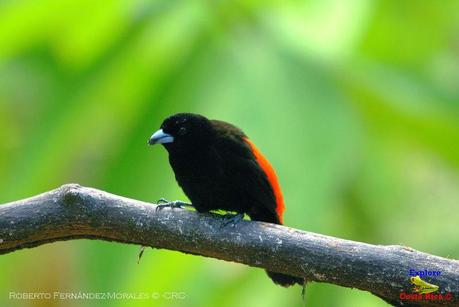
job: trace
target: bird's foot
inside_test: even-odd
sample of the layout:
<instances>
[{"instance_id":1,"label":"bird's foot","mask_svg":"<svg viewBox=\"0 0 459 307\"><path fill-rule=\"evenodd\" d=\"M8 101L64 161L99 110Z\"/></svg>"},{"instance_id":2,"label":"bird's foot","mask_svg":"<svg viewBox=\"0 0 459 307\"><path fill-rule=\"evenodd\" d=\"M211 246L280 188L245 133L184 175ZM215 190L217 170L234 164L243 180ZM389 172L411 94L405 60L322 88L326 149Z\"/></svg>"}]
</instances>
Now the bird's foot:
<instances>
[{"instance_id":1,"label":"bird's foot","mask_svg":"<svg viewBox=\"0 0 459 307\"><path fill-rule=\"evenodd\" d=\"M239 213L235 214L225 214L223 217L223 221L220 227L221 229L229 225L230 225L233 227L242 220L243 220L245 214Z\"/></svg>"},{"instance_id":2,"label":"bird's foot","mask_svg":"<svg viewBox=\"0 0 459 307\"><path fill-rule=\"evenodd\" d=\"M157 203L156 211L158 211L168 207L172 209L177 208L185 209L183 208L187 206L192 208L192 204L187 203L182 201L177 200L175 201L168 201L167 199L163 198L162 198L158 200Z\"/></svg>"}]
</instances>

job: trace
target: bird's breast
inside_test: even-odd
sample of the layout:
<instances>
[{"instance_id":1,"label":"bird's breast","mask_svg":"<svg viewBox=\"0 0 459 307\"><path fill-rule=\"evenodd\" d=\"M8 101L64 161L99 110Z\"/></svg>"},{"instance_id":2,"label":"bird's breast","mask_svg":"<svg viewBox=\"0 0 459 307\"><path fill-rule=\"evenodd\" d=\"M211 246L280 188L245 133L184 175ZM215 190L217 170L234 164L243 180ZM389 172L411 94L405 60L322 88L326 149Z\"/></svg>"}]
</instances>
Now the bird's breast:
<instances>
[{"instance_id":1,"label":"bird's breast","mask_svg":"<svg viewBox=\"0 0 459 307\"><path fill-rule=\"evenodd\" d=\"M182 188L184 192L199 212L219 209L230 210L234 210L233 206L235 202L234 198L237 194L232 191L232 184L228 175L228 166L217 154L201 152L193 154L189 153L184 156L169 155L170 163L174 171L176 180Z\"/></svg>"}]
</instances>

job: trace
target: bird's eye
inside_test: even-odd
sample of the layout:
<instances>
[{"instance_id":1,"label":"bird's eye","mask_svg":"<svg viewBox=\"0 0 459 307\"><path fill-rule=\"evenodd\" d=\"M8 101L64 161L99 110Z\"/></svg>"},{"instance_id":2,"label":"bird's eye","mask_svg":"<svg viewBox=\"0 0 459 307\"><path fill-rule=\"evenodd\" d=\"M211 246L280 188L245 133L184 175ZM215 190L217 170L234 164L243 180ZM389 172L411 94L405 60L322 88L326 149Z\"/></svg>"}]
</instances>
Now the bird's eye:
<instances>
[{"instance_id":1,"label":"bird's eye","mask_svg":"<svg viewBox=\"0 0 459 307\"><path fill-rule=\"evenodd\" d=\"M181 127L178 132L178 135L181 136L185 135L187 131L185 127Z\"/></svg>"}]
</instances>

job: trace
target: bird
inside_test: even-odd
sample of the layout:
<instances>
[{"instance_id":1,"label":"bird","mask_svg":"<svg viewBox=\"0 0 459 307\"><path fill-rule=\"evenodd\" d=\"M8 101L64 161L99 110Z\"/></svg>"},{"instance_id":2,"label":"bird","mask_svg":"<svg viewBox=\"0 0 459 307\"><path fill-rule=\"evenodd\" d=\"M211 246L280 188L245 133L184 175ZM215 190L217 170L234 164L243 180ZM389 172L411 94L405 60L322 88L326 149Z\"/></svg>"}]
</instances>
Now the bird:
<instances>
[{"instance_id":1,"label":"bird","mask_svg":"<svg viewBox=\"0 0 459 307\"><path fill-rule=\"evenodd\" d=\"M191 113L177 113L166 118L162 123L159 130L153 133L148 142L149 145L162 144L168 153L169 162L175 175L176 180L197 211L202 213L217 210L236 212L232 221L237 222L246 214L253 220L282 225L285 206L278 179L272 166L255 145L241 129L225 121L209 119L203 115ZM267 271L268 276L272 279L275 284L287 287L297 284L304 285L304 279L297 277L279 273ZM178 207L183 203L179 202Z\"/></svg>"}]
</instances>

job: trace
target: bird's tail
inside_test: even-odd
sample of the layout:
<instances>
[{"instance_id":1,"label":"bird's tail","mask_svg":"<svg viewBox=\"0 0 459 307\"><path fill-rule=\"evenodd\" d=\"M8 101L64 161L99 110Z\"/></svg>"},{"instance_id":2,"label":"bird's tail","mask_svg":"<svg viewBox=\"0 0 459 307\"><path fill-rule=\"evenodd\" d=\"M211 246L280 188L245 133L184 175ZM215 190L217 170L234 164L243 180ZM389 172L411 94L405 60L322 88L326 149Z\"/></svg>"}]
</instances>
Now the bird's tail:
<instances>
[{"instance_id":1,"label":"bird's tail","mask_svg":"<svg viewBox=\"0 0 459 307\"><path fill-rule=\"evenodd\" d=\"M289 287L298 284L302 286L305 282L303 278L301 278L284 274L268 271L266 271L268 275L272 280L275 284L285 287Z\"/></svg>"},{"instance_id":2,"label":"bird's tail","mask_svg":"<svg viewBox=\"0 0 459 307\"><path fill-rule=\"evenodd\" d=\"M288 287L292 286L296 284L303 286L305 281L301 278L285 274L270 271L266 270L267 274L272 280L276 284L284 287ZM281 221L277 215L275 216L271 214L267 214L266 212L258 212L249 214L251 220L261 221L271 223L282 225Z\"/></svg>"}]
</instances>

